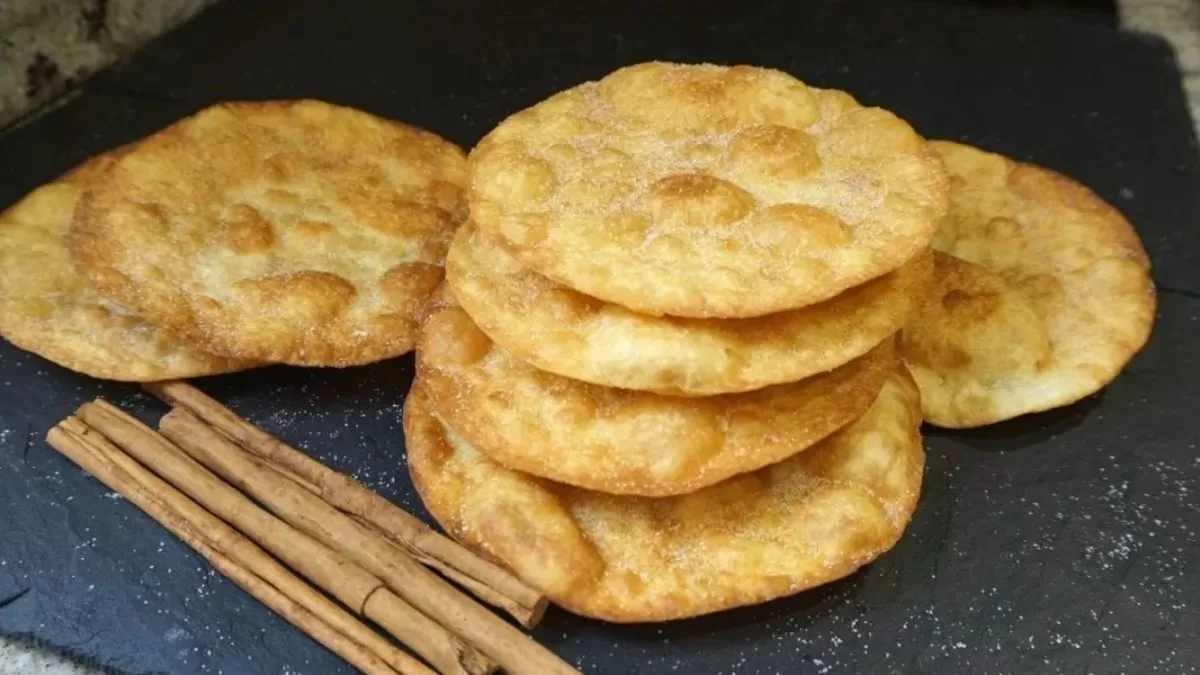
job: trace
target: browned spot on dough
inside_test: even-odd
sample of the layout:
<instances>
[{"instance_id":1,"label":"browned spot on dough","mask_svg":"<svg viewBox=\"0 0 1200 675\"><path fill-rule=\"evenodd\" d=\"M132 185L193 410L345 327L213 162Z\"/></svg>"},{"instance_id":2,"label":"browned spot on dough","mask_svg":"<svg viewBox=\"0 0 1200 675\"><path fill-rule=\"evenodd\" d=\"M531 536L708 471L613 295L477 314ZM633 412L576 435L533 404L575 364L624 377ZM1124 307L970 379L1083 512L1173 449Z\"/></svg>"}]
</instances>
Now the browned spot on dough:
<instances>
[{"instance_id":1,"label":"browned spot on dough","mask_svg":"<svg viewBox=\"0 0 1200 675\"><path fill-rule=\"evenodd\" d=\"M442 283L430 296L428 299L427 315L431 315L434 311L458 306L458 302L454 295L450 286L448 283Z\"/></svg>"},{"instance_id":2,"label":"browned spot on dough","mask_svg":"<svg viewBox=\"0 0 1200 675\"><path fill-rule=\"evenodd\" d=\"M456 230L449 227L437 233L432 234L421 241L417 254L418 260L439 266L443 265Z\"/></svg>"},{"instance_id":3,"label":"browned spot on dough","mask_svg":"<svg viewBox=\"0 0 1200 675\"><path fill-rule=\"evenodd\" d=\"M984 233L988 238L996 240L1006 240L1014 238L1019 235L1020 229L1017 223L1010 218L1002 217L996 217L989 220L984 228Z\"/></svg>"},{"instance_id":4,"label":"browned spot on dough","mask_svg":"<svg viewBox=\"0 0 1200 675\"><path fill-rule=\"evenodd\" d=\"M293 175L294 170L290 163L284 155L275 154L266 158L263 162L263 170L266 177L275 182L283 182L289 179Z\"/></svg>"},{"instance_id":5,"label":"browned spot on dough","mask_svg":"<svg viewBox=\"0 0 1200 675\"><path fill-rule=\"evenodd\" d=\"M293 325L311 326L326 323L338 318L345 312L356 296L356 289L349 281L335 274L315 271L305 271L288 274L272 275L242 280L233 285L239 301L255 306L257 310Z\"/></svg>"},{"instance_id":6,"label":"browned spot on dough","mask_svg":"<svg viewBox=\"0 0 1200 675\"><path fill-rule=\"evenodd\" d=\"M1015 282L1021 292L1038 304L1044 307L1053 307L1061 304L1064 300L1064 292L1061 282L1056 278L1048 274L1037 274Z\"/></svg>"},{"instance_id":7,"label":"browned spot on dough","mask_svg":"<svg viewBox=\"0 0 1200 675\"><path fill-rule=\"evenodd\" d=\"M492 390L486 395L486 399L491 403L497 405L510 405L512 400L510 392L499 390Z\"/></svg>"},{"instance_id":8,"label":"browned spot on dough","mask_svg":"<svg viewBox=\"0 0 1200 675\"><path fill-rule=\"evenodd\" d=\"M999 302L998 295L991 293L978 293L973 295L967 292L957 289L952 289L945 294L942 299L942 305L947 311L959 313L970 313L974 315L985 315L995 310Z\"/></svg>"},{"instance_id":9,"label":"browned spot on dough","mask_svg":"<svg viewBox=\"0 0 1200 675\"><path fill-rule=\"evenodd\" d=\"M820 168L821 162L817 152L817 143L813 137L801 130L778 125L764 125L750 128L738 134L729 147L729 161L735 166L751 172L756 176L781 180L798 180Z\"/></svg>"},{"instance_id":10,"label":"browned spot on dough","mask_svg":"<svg viewBox=\"0 0 1200 675\"><path fill-rule=\"evenodd\" d=\"M91 271L91 280L94 285L100 285L104 288L119 288L124 289L133 287L130 279L124 274L114 269L101 267Z\"/></svg>"},{"instance_id":11,"label":"browned spot on dough","mask_svg":"<svg viewBox=\"0 0 1200 675\"><path fill-rule=\"evenodd\" d=\"M450 182L441 180L433 180L423 193L424 198L422 201L446 212L458 223L467 217L467 212L464 191L460 186Z\"/></svg>"},{"instance_id":12,"label":"browned spot on dough","mask_svg":"<svg viewBox=\"0 0 1200 675\"><path fill-rule=\"evenodd\" d=\"M750 232L755 242L761 246L770 246L780 249L804 249L815 250L833 248L849 245L854 241L852 230L834 214L821 208L800 204L792 203L776 205L759 211L753 218L753 226Z\"/></svg>"},{"instance_id":13,"label":"browned spot on dough","mask_svg":"<svg viewBox=\"0 0 1200 675\"><path fill-rule=\"evenodd\" d=\"M940 366L947 368L960 369L965 369L970 365L972 360L970 354L961 348L954 346L949 346L939 354L940 358L936 360Z\"/></svg>"},{"instance_id":14,"label":"browned spot on dough","mask_svg":"<svg viewBox=\"0 0 1200 675\"><path fill-rule=\"evenodd\" d=\"M443 267L419 262L413 262L396 266L387 271L380 280L380 288L388 308L409 317L417 318L441 284L443 277Z\"/></svg>"},{"instance_id":15,"label":"browned spot on dough","mask_svg":"<svg viewBox=\"0 0 1200 675\"><path fill-rule=\"evenodd\" d=\"M439 364L472 364L487 355L492 347L492 343L483 332L479 330L465 313L451 309L438 311L432 314L425 326L421 340L421 346L430 364L435 367Z\"/></svg>"},{"instance_id":16,"label":"browned spot on dough","mask_svg":"<svg viewBox=\"0 0 1200 675\"><path fill-rule=\"evenodd\" d=\"M356 214L363 223L383 234L398 237L425 237L454 229L455 222L451 214L435 206L408 201L397 201L386 211Z\"/></svg>"},{"instance_id":17,"label":"browned spot on dough","mask_svg":"<svg viewBox=\"0 0 1200 675\"><path fill-rule=\"evenodd\" d=\"M266 220L259 211L246 204L234 204L225 215L224 242L232 251L242 254L263 253L275 247L275 236L271 223Z\"/></svg>"},{"instance_id":18,"label":"browned spot on dough","mask_svg":"<svg viewBox=\"0 0 1200 675\"><path fill-rule=\"evenodd\" d=\"M198 296L196 299L196 314L215 314L223 310L222 304L214 299L207 296Z\"/></svg>"},{"instance_id":19,"label":"browned spot on dough","mask_svg":"<svg viewBox=\"0 0 1200 675\"><path fill-rule=\"evenodd\" d=\"M714 78L710 79L688 79L680 90L683 95L697 102L721 102L727 94L729 83L725 78Z\"/></svg>"},{"instance_id":20,"label":"browned spot on dough","mask_svg":"<svg viewBox=\"0 0 1200 675\"><path fill-rule=\"evenodd\" d=\"M666 177L656 182L645 197L644 207L656 225L664 225L673 229L716 227L728 226L745 218L756 205L755 198L743 189L727 181L705 174L680 174Z\"/></svg>"},{"instance_id":21,"label":"browned spot on dough","mask_svg":"<svg viewBox=\"0 0 1200 675\"><path fill-rule=\"evenodd\" d=\"M163 206L159 204L151 202L140 202L135 204L131 207L131 211L136 214L139 219L139 224L147 226L158 233L166 233L169 225L169 219Z\"/></svg>"},{"instance_id":22,"label":"browned spot on dough","mask_svg":"<svg viewBox=\"0 0 1200 675\"><path fill-rule=\"evenodd\" d=\"M548 536L547 529L531 520L538 510L519 509L517 504L501 499L487 499L486 495L476 501L468 504L466 520L479 531L481 538L500 550L502 559L518 561L514 566L519 569L539 570L539 578L534 582L545 589L562 592L579 587L589 579L598 577L604 566L591 548L571 547L565 548L557 537Z\"/></svg>"},{"instance_id":23,"label":"browned spot on dough","mask_svg":"<svg viewBox=\"0 0 1200 675\"><path fill-rule=\"evenodd\" d=\"M756 497L764 492L766 487L760 474L752 473L736 476L698 492L681 495L673 500L662 500L669 509L664 515L671 519L680 523L690 523L714 517L724 512L735 518L742 514L730 512L742 509Z\"/></svg>"},{"instance_id":24,"label":"browned spot on dough","mask_svg":"<svg viewBox=\"0 0 1200 675\"><path fill-rule=\"evenodd\" d=\"M316 220L300 220L293 227L294 232L299 236L316 238L334 233L335 229L330 223Z\"/></svg>"},{"instance_id":25,"label":"browned spot on dough","mask_svg":"<svg viewBox=\"0 0 1200 675\"><path fill-rule=\"evenodd\" d=\"M302 197L291 190L279 188L270 188L265 191L265 199L272 205L278 208L296 210L300 209L304 201Z\"/></svg>"},{"instance_id":26,"label":"browned spot on dough","mask_svg":"<svg viewBox=\"0 0 1200 675\"><path fill-rule=\"evenodd\" d=\"M406 351L412 347L412 343L415 339L414 334L420 329L420 323L424 317L425 307L420 307L421 315L413 316L407 313L381 313L370 321L371 334L383 336L383 341L401 351Z\"/></svg>"}]
</instances>

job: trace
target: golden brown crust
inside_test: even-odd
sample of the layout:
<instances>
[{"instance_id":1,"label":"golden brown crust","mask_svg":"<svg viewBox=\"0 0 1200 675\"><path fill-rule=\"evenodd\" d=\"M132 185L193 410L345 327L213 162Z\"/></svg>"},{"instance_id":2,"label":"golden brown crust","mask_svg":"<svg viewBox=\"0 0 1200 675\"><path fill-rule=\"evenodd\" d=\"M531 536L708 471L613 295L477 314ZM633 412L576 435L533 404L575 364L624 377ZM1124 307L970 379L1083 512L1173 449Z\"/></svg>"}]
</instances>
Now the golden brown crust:
<instances>
[{"instance_id":1,"label":"golden brown crust","mask_svg":"<svg viewBox=\"0 0 1200 675\"><path fill-rule=\"evenodd\" d=\"M98 378L129 381L148 381L193 377L249 368L251 363L214 356L187 345L162 330L130 314L87 286L70 262L65 239L75 206L82 192L111 158L102 156L87 161L54 182L40 187L0 214L0 333L16 346L39 355L66 368Z\"/></svg>"},{"instance_id":2,"label":"golden brown crust","mask_svg":"<svg viewBox=\"0 0 1200 675\"><path fill-rule=\"evenodd\" d=\"M396 356L412 348L425 302L440 282L444 254L454 230L465 216L465 157L460 149L432 134L354 110L314 101L224 103L210 107L132 146L107 168L104 180L81 201L70 236L71 256L80 270L99 291L211 351L232 356L300 365L348 366Z\"/></svg>"},{"instance_id":3,"label":"golden brown crust","mask_svg":"<svg viewBox=\"0 0 1200 675\"><path fill-rule=\"evenodd\" d=\"M518 358L550 372L599 385L686 396L702 396L749 391L819 375L860 356L894 335L908 320L914 305L925 294L932 271L932 258L926 253L894 272L847 291L830 300L806 308L749 319L695 319L649 316L581 294L521 266L497 238L479 231L469 222L458 231L447 258L446 276L457 300L486 334Z\"/></svg>"},{"instance_id":4,"label":"golden brown crust","mask_svg":"<svg viewBox=\"0 0 1200 675\"><path fill-rule=\"evenodd\" d=\"M597 386L548 373L524 363L491 341L460 308L449 307L432 313L418 345L417 371L438 413L479 451L506 466L557 481L608 493L656 496L683 494L782 460L809 447L856 418L868 407L896 363L892 339L832 372L801 381L745 393L699 398L683 398Z\"/></svg>"},{"instance_id":5,"label":"golden brown crust","mask_svg":"<svg viewBox=\"0 0 1200 675\"><path fill-rule=\"evenodd\" d=\"M597 82L580 85L506 119L477 146L470 158L472 216L481 230L503 236L522 263L550 279L586 294L645 314L708 318L747 318L811 305L898 268L925 249L946 207L946 177L938 159L906 123L881 108L863 108L844 92L813 89L782 72L760 68L646 63L621 69Z\"/></svg>"},{"instance_id":6,"label":"golden brown crust","mask_svg":"<svg viewBox=\"0 0 1200 675\"><path fill-rule=\"evenodd\" d=\"M700 615L792 594L848 575L892 547L908 524L918 499L924 462L919 426L921 420L917 389L901 368L887 383L864 417L809 450L779 464L683 496L657 499L613 496L560 485L501 467L477 452L436 418L420 382L410 392L403 415L409 470L425 506L450 534L498 559L570 612L616 622L660 621Z\"/></svg>"},{"instance_id":7,"label":"golden brown crust","mask_svg":"<svg viewBox=\"0 0 1200 675\"><path fill-rule=\"evenodd\" d=\"M943 252L936 260L933 286L918 319L903 331L902 354L921 389L927 421L944 427L974 427L1069 404L1096 392L1112 380L1145 343L1153 325L1156 301L1147 258L1137 234L1121 214L1085 187L1055 172L958 144L933 141L952 177L951 211L935 237L935 246Z\"/></svg>"}]
</instances>

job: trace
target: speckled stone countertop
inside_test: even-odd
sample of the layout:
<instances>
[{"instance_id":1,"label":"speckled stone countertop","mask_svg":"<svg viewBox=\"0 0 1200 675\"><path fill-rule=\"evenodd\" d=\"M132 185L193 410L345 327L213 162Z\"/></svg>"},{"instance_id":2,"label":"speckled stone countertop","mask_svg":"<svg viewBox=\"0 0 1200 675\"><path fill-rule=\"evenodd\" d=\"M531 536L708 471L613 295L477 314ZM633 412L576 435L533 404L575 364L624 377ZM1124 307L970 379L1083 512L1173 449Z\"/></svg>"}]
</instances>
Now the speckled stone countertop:
<instances>
[{"instance_id":1,"label":"speckled stone countertop","mask_svg":"<svg viewBox=\"0 0 1200 675\"><path fill-rule=\"evenodd\" d=\"M215 0L0 0L0 129L20 119L68 89L73 84L131 52L150 39L181 24ZM1118 0L1121 23L1127 29L1159 34L1174 45L1195 119L1200 120L1200 0ZM0 675L98 675L99 671L77 665L19 640L0 639Z\"/></svg>"}]
</instances>

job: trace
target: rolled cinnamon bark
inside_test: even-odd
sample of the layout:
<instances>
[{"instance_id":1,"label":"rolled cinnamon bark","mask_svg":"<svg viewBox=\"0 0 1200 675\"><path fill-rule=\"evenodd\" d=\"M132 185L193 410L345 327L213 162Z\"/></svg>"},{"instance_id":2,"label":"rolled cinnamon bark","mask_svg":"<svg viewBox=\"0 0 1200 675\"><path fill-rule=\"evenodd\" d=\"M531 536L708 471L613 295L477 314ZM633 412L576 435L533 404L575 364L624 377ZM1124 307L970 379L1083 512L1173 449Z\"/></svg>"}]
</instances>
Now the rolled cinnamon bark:
<instances>
[{"instance_id":1,"label":"rolled cinnamon bark","mask_svg":"<svg viewBox=\"0 0 1200 675\"><path fill-rule=\"evenodd\" d=\"M261 508L237 490L224 482L161 435L103 400L81 406L78 416L126 452L214 514L238 529L281 560L357 613L368 616L443 674L474 675L492 672L495 666L489 659L433 620L392 593L380 579L338 552Z\"/></svg>"},{"instance_id":2,"label":"rolled cinnamon bark","mask_svg":"<svg viewBox=\"0 0 1200 675\"><path fill-rule=\"evenodd\" d=\"M240 417L219 402L183 381L145 383L144 388L170 405L188 410L247 451L253 453L319 496L329 504L354 516L406 549L413 557L437 569L484 601L505 610L527 628L535 626L544 614L548 602L543 594L498 565L481 557L455 541L438 533L418 519L349 477L328 468Z\"/></svg>"},{"instance_id":3,"label":"rolled cinnamon bark","mask_svg":"<svg viewBox=\"0 0 1200 675\"><path fill-rule=\"evenodd\" d=\"M414 560L400 553L399 549L273 469L262 459L246 452L186 409L176 408L161 419L160 430L193 458L257 500L273 513L335 550L343 551L362 567L384 580L392 590L492 658L508 672L517 675L552 675L578 672L555 655L506 622L474 602Z\"/></svg>"},{"instance_id":4,"label":"rolled cinnamon bark","mask_svg":"<svg viewBox=\"0 0 1200 675\"><path fill-rule=\"evenodd\" d=\"M433 675L433 671L392 645L340 607L290 572L260 548L141 466L79 420L72 416L49 431L46 441L100 481L148 514L174 535L195 550L220 572L293 625L364 673L384 675Z\"/></svg>"}]
</instances>

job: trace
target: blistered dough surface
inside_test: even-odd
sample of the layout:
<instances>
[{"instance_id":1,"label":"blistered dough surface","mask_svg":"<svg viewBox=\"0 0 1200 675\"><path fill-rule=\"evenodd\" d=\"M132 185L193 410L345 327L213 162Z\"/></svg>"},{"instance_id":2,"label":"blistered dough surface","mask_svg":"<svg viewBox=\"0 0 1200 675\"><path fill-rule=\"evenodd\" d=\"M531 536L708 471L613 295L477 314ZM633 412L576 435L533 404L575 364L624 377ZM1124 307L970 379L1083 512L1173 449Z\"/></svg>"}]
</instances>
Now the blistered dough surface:
<instances>
[{"instance_id":1,"label":"blistered dough surface","mask_svg":"<svg viewBox=\"0 0 1200 675\"><path fill-rule=\"evenodd\" d=\"M906 373L892 375L865 416L812 448L781 463L683 496L657 499L615 496L560 485L507 469L473 450L461 437L438 421L418 380L405 405L404 422L409 469L419 493L431 514L454 536L500 560L528 582L544 590L552 601L575 613L616 622L659 621L699 615L788 595L846 576L894 546L917 505L924 461L919 428L921 420L918 392Z\"/></svg>"},{"instance_id":2,"label":"blistered dough surface","mask_svg":"<svg viewBox=\"0 0 1200 675\"><path fill-rule=\"evenodd\" d=\"M1092 394L1110 382L1148 339L1155 313L1155 295L1147 257L1138 236L1121 214L1085 187L1055 172L955 143L933 142L951 174L951 210L935 237L936 256L933 285L917 318L902 334L902 355L921 388L926 419L943 427L972 427L1069 404Z\"/></svg>"},{"instance_id":3,"label":"blistered dough surface","mask_svg":"<svg viewBox=\"0 0 1200 675\"><path fill-rule=\"evenodd\" d=\"M844 292L830 300L806 308L747 319L695 319L639 314L623 307L586 296L523 267L499 239L479 231L469 220L455 237L446 262L447 281L459 303L486 334L517 357L544 370L595 384L684 396L702 396L747 391L817 376L855 359L893 336L907 321L927 289L932 270L932 257L924 253L898 270Z\"/></svg>"},{"instance_id":4,"label":"blistered dough surface","mask_svg":"<svg viewBox=\"0 0 1200 675\"><path fill-rule=\"evenodd\" d=\"M442 280L444 255L456 227L465 219L466 162L462 151L435 135L354 110L314 101L220 103L132 145L107 170L103 180L83 199L70 236L71 257L87 279L107 296L217 354L302 365L341 366L372 362L410 350L425 303Z\"/></svg>"},{"instance_id":5,"label":"blistered dough surface","mask_svg":"<svg viewBox=\"0 0 1200 675\"><path fill-rule=\"evenodd\" d=\"M148 381L193 377L248 368L251 363L214 356L189 345L160 328L138 318L89 287L71 263L65 238L79 197L110 157L95 157L54 182L40 187L0 214L0 334L19 347L35 353L69 369L98 378L129 381Z\"/></svg>"},{"instance_id":6,"label":"blistered dough surface","mask_svg":"<svg viewBox=\"0 0 1200 675\"><path fill-rule=\"evenodd\" d=\"M460 308L449 307L435 311L425 327L417 351L417 373L437 412L477 449L502 464L557 481L612 493L662 496L685 493L782 460L813 445L860 415L875 397L895 363L893 341L889 339L869 353L825 375L746 393L697 398L685 398L598 386L547 373L525 363L491 341Z\"/></svg>"},{"instance_id":7,"label":"blistered dough surface","mask_svg":"<svg viewBox=\"0 0 1200 675\"><path fill-rule=\"evenodd\" d=\"M811 305L896 269L925 249L946 207L946 180L940 162L908 124L883 109L862 107L844 92L811 88L782 72L760 68L648 63L624 68L598 81L574 87L505 120L476 147L470 158L470 212L482 230L502 235L523 264L565 286L643 313L693 317L746 318Z\"/></svg>"}]
</instances>

